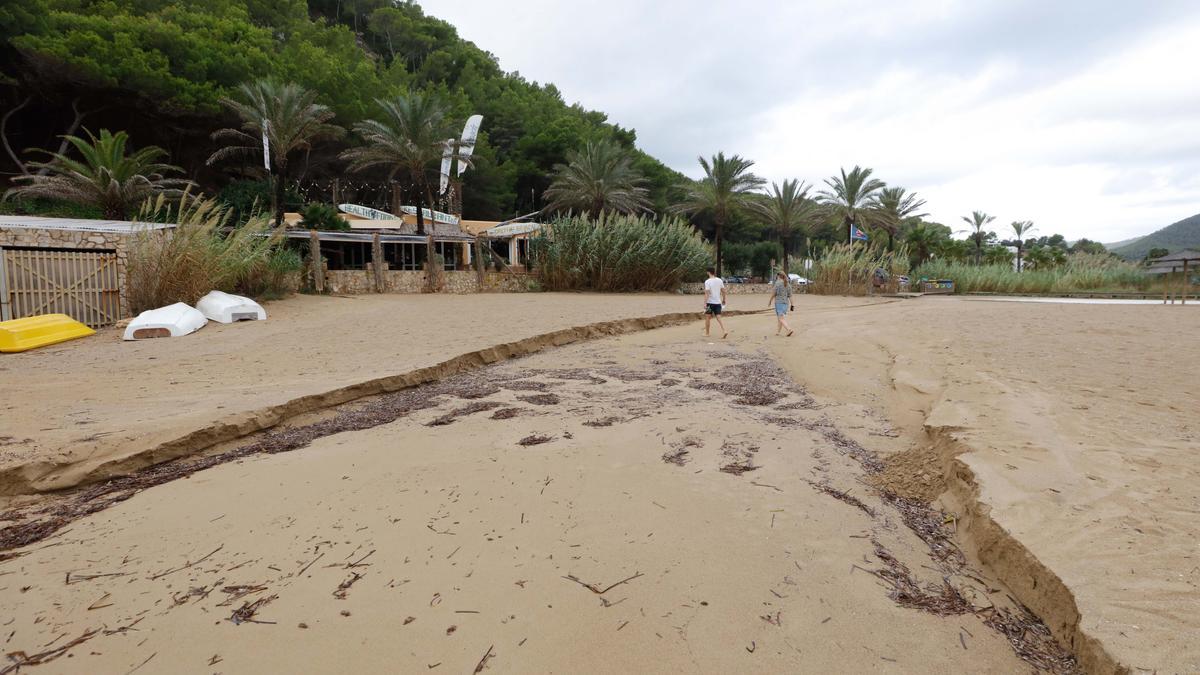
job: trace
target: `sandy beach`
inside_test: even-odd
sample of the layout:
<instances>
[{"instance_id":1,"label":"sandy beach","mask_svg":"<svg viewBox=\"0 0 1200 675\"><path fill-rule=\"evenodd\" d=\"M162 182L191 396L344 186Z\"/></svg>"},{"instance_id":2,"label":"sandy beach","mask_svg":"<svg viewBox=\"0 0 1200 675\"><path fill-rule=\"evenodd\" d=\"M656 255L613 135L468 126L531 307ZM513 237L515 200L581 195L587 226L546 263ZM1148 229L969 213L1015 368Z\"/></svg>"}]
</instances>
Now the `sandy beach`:
<instances>
[{"instance_id":1,"label":"sandy beach","mask_svg":"<svg viewBox=\"0 0 1200 675\"><path fill-rule=\"evenodd\" d=\"M1195 410L1196 343L1187 339L1200 315L1171 308L988 303L946 297L904 301L797 297L796 337L775 339L770 315L734 317L729 342L702 339L697 323L571 344L411 389L348 403L206 451L204 470L162 471L110 489L103 483L49 497L10 496L10 504L27 504L5 534L43 522L91 503L111 504L0 555L0 639L27 657L81 641L44 667L49 672L311 670L557 672L798 672L1027 672L1056 651L1011 599L1033 608L1088 672L1200 670L1200 566ZM514 302L506 340L603 316L694 310L695 297L479 296L429 299L422 324L389 318L413 336L395 344L361 336L353 308L311 330L305 317L316 310L409 298L299 298L272 305L274 322L228 327L188 338L214 355L242 354L240 366L204 369L194 354L187 388L176 388L168 364L149 365L138 378L113 364L132 345L145 363L182 356L184 339L123 345L107 336L30 359L0 361L0 376L34 384L32 399L5 389L5 462L18 467L47 448L65 454L54 475L76 475L91 451L176 437L228 410L286 400L380 374L382 354L403 352L392 373L488 346L473 321L483 302ZM121 437L81 453L71 435L83 429ZM122 406L101 393L114 386L138 398ZM735 309L759 309L766 299L734 296ZM1070 673L1072 662L1043 661L1044 669ZM75 414L100 424L66 427Z\"/></svg>"}]
</instances>

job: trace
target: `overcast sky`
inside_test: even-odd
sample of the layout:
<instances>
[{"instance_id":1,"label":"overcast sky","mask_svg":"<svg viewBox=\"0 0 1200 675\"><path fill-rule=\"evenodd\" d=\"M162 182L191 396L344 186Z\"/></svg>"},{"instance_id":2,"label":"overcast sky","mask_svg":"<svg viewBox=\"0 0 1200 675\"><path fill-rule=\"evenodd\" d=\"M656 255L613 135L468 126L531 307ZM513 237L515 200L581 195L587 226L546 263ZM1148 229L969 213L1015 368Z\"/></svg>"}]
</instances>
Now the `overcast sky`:
<instances>
[{"instance_id":1,"label":"overcast sky","mask_svg":"<svg viewBox=\"0 0 1200 675\"><path fill-rule=\"evenodd\" d=\"M1200 0L761 0L757 2L688 2L677 0L424 0L425 11L456 24L462 36L497 56L503 69L558 86L567 101L606 112L613 122L636 129L641 148L688 176L700 175L696 157L721 150L754 159L757 173L775 182L794 177L818 185L840 167L869 166L885 181L920 193L933 220L959 228L961 215L980 209L996 216L996 229L1005 232L1012 220L1034 220L1038 234L1059 233L1109 242L1141 235L1200 211Z\"/></svg>"}]
</instances>

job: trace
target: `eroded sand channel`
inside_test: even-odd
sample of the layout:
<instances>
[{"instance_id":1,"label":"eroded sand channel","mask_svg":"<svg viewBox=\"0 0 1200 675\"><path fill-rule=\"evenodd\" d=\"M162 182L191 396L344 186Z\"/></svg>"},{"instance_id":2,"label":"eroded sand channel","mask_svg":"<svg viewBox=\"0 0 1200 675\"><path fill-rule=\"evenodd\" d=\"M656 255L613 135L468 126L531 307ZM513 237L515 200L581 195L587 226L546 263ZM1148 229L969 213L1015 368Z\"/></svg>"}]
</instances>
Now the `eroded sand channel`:
<instances>
[{"instance_id":1,"label":"eroded sand channel","mask_svg":"<svg viewBox=\"0 0 1200 675\"><path fill-rule=\"evenodd\" d=\"M1049 659L1052 645L1037 642L1037 628L1013 612L1002 587L960 563L936 516L873 492L861 481L876 462L871 452L830 423L833 403L811 398L755 349L698 341L690 325L563 348L422 388L348 406L318 421L249 440L259 452L214 467L136 493L8 555L0 565L0 636L6 651L35 657L88 637L45 665L47 671L94 672L298 672L469 672L479 664L493 672L742 672L747 671L1028 672L997 626L1019 632L1028 658ZM31 515L17 523L29 536L53 517ZM104 503L127 494L91 490L75 497Z\"/></svg>"}]
</instances>

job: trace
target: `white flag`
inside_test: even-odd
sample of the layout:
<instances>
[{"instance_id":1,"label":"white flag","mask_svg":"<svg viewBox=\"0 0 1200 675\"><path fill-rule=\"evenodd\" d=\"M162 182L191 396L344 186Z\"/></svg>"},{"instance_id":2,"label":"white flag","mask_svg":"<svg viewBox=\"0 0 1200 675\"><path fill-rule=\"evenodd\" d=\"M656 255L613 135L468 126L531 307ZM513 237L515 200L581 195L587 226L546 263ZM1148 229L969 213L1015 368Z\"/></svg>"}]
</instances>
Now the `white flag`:
<instances>
[{"instance_id":1,"label":"white flag","mask_svg":"<svg viewBox=\"0 0 1200 675\"><path fill-rule=\"evenodd\" d=\"M482 115L472 115L467 120L462 133L458 154L459 160L457 168L457 175L461 176L468 168L467 162L473 153L482 119Z\"/></svg>"},{"instance_id":2,"label":"white flag","mask_svg":"<svg viewBox=\"0 0 1200 675\"><path fill-rule=\"evenodd\" d=\"M269 173L271 168L270 163L268 132L269 124L268 120L263 119L262 130L263 156L264 167Z\"/></svg>"}]
</instances>

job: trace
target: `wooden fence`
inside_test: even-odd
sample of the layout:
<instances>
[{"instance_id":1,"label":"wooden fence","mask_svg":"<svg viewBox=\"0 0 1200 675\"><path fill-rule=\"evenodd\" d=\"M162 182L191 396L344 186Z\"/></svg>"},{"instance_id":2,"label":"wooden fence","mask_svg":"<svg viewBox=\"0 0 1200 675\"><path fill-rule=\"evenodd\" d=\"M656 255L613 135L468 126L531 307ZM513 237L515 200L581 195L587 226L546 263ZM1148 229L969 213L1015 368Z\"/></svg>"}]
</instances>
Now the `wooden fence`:
<instances>
[{"instance_id":1,"label":"wooden fence","mask_svg":"<svg viewBox=\"0 0 1200 675\"><path fill-rule=\"evenodd\" d=\"M0 248L0 321L61 312L93 328L111 325L121 318L117 254L113 251Z\"/></svg>"}]
</instances>

